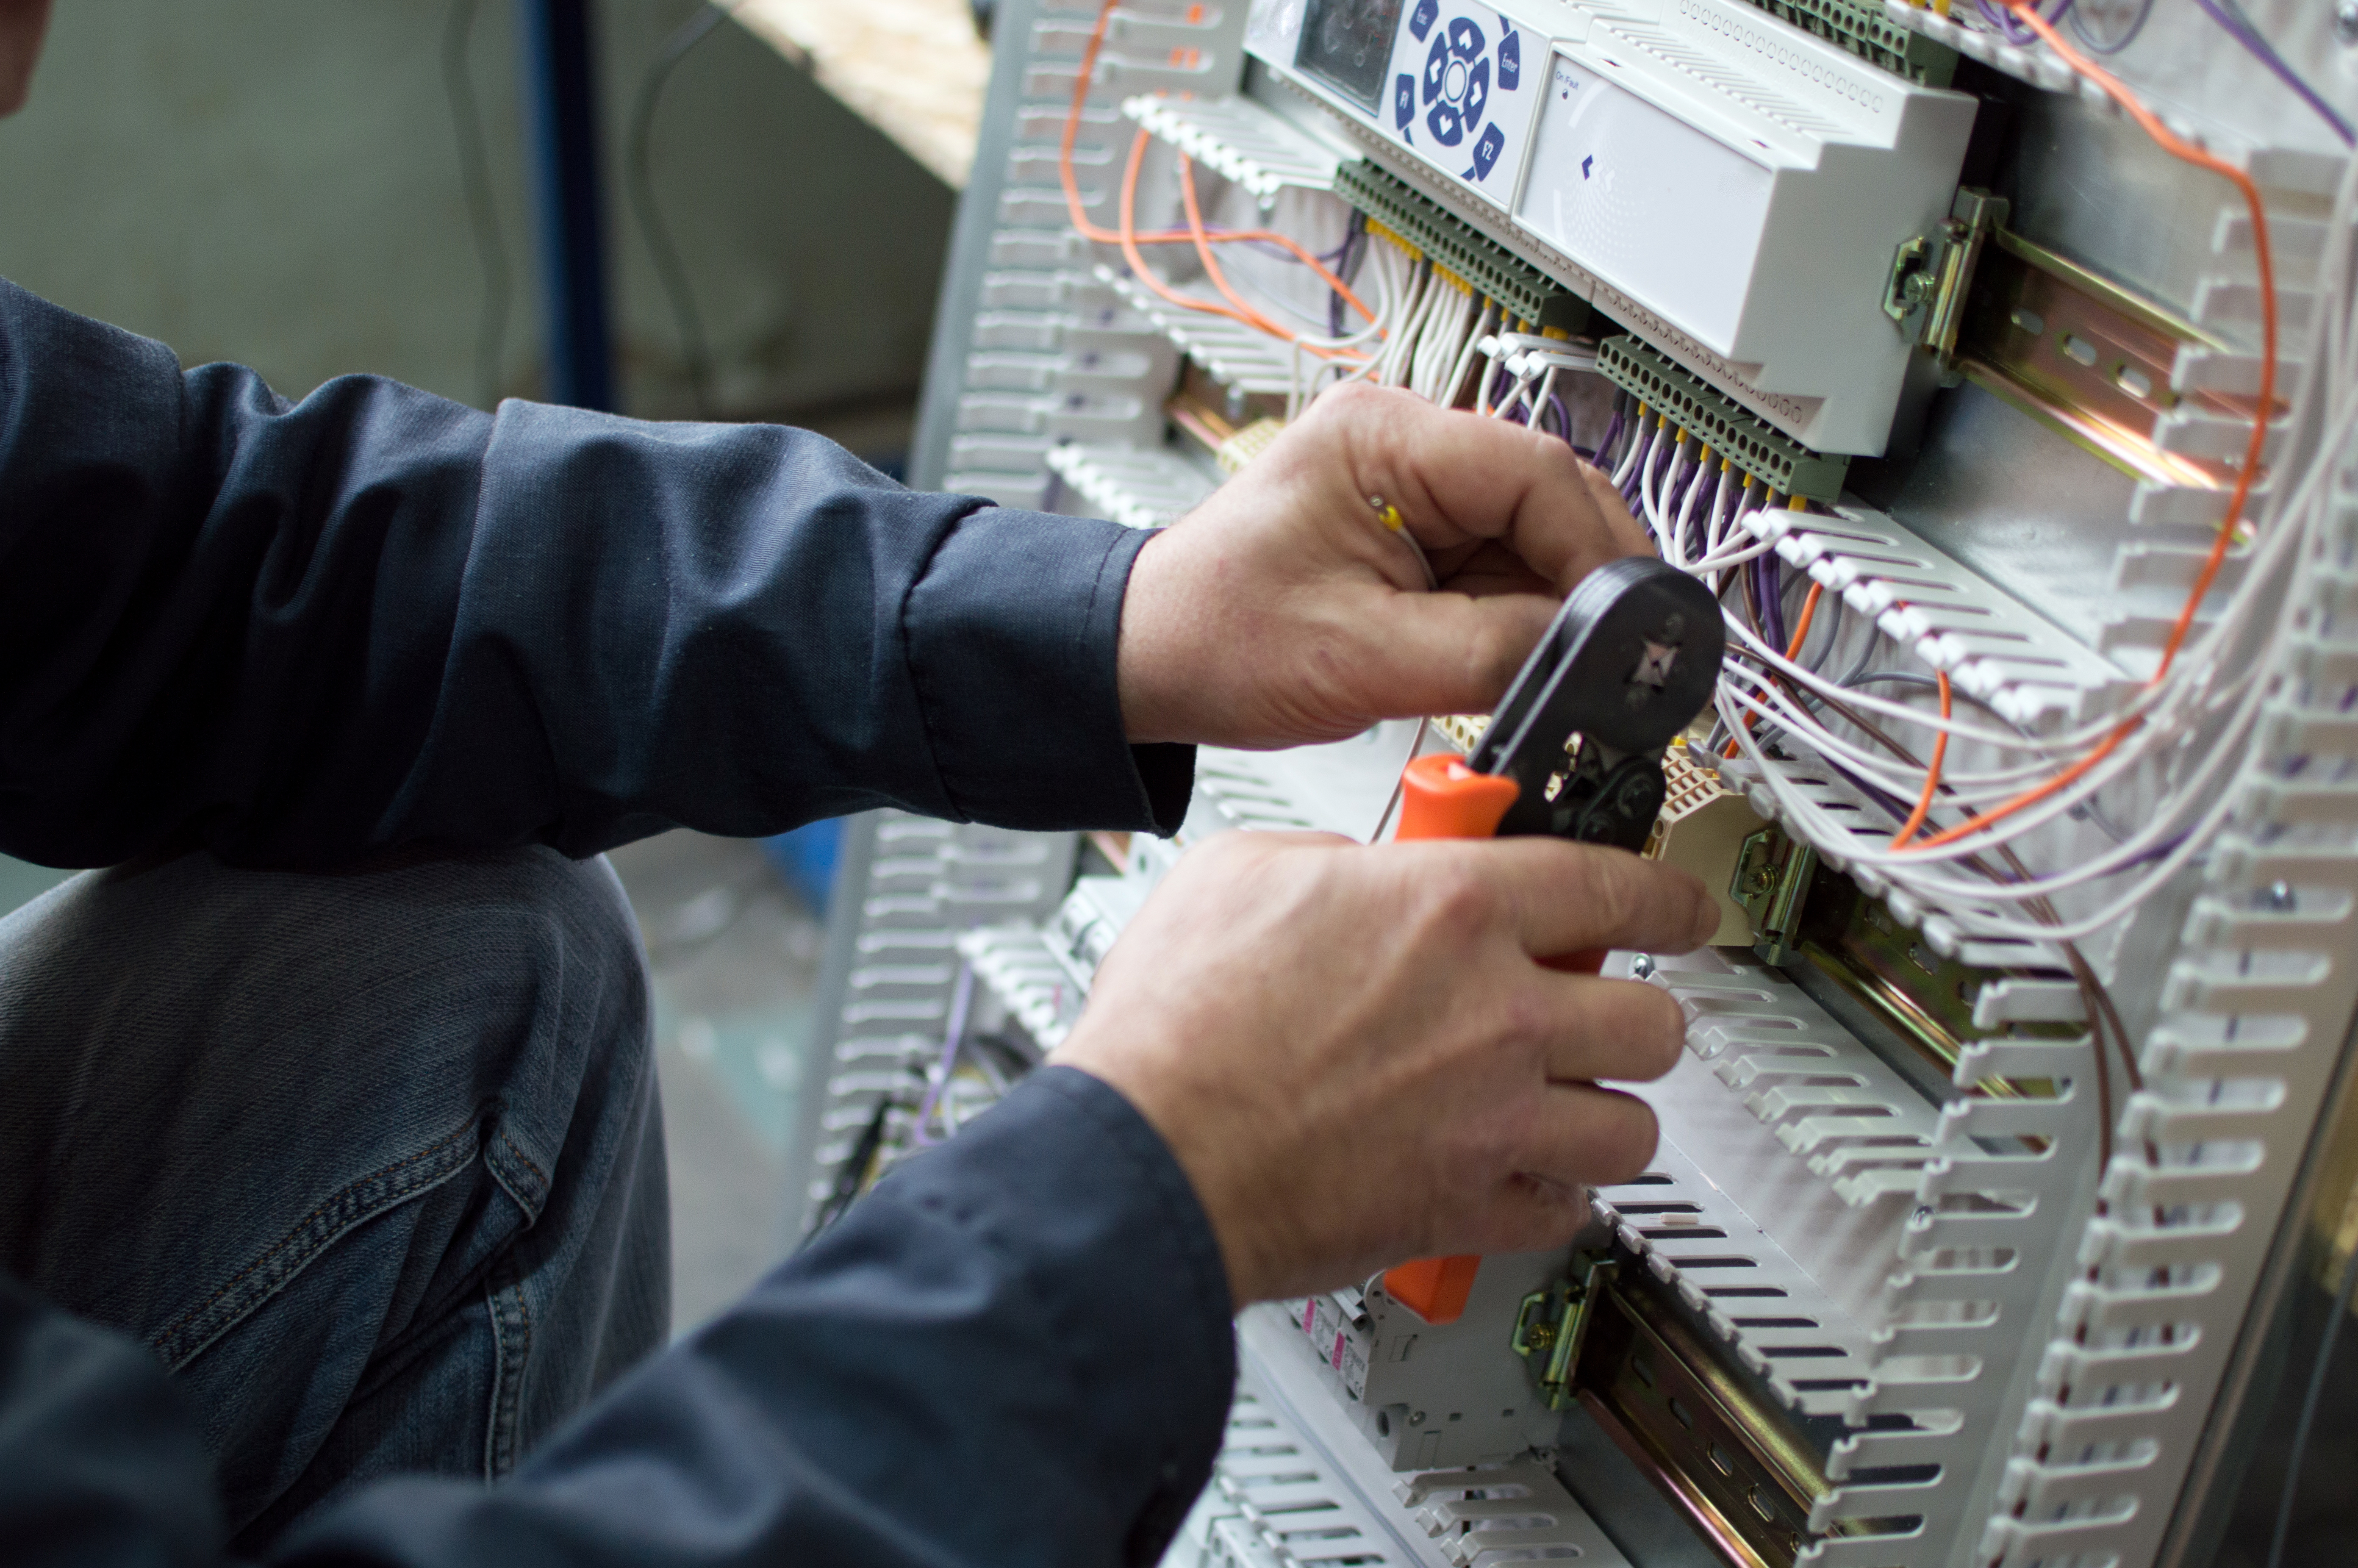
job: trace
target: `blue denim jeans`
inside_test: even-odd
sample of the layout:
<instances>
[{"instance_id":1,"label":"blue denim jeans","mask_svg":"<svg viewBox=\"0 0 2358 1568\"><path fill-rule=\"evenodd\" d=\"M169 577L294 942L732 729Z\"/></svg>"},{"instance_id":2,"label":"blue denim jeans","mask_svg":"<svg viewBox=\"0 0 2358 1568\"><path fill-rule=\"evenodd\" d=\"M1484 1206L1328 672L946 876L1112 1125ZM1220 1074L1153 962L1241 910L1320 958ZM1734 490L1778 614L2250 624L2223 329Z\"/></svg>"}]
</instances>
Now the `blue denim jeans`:
<instances>
[{"instance_id":1,"label":"blue denim jeans","mask_svg":"<svg viewBox=\"0 0 2358 1568\"><path fill-rule=\"evenodd\" d=\"M624 892L608 865L529 849L470 857L401 856L331 876L231 870L200 852L78 875L0 923L0 1265L67 1309L144 1340L183 1388L216 1454L234 1547L251 1551L348 1486L396 1470L499 1477L538 1438L668 1333L668 1202L644 961Z\"/></svg>"}]
</instances>

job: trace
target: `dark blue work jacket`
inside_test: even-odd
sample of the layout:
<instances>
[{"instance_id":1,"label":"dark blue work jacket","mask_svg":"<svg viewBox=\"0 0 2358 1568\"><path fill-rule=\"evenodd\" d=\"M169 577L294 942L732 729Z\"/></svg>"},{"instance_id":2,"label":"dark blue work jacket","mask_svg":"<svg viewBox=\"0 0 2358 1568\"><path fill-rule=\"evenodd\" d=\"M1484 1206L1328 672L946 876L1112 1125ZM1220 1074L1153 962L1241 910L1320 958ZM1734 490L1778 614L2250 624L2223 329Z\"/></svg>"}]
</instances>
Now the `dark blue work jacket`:
<instances>
[{"instance_id":1,"label":"dark blue work jacket","mask_svg":"<svg viewBox=\"0 0 2358 1568\"><path fill-rule=\"evenodd\" d=\"M292 406L233 366L183 372L164 347L68 314L0 281L0 851L57 866L97 866L186 845L244 864L324 868L398 845L549 846L583 856L675 825L749 836L880 804L1021 827L1170 827L1185 807L1192 756L1124 742L1114 673L1120 608L1139 534L898 488L818 437L773 427L659 426L514 402L490 416L373 378L341 378ZM1233 1374L1228 1289L1207 1222L1168 1149L1120 1096L1076 1071L1048 1069L950 1146L910 1162L732 1312L619 1382L502 1486L424 1478L382 1482L299 1527L269 1559L282 1564L1092 1564L1152 1560L1209 1470ZM62 1314L0 1275L0 1560L117 1568L220 1561L209 1459L156 1360L134 1342Z\"/></svg>"}]
</instances>

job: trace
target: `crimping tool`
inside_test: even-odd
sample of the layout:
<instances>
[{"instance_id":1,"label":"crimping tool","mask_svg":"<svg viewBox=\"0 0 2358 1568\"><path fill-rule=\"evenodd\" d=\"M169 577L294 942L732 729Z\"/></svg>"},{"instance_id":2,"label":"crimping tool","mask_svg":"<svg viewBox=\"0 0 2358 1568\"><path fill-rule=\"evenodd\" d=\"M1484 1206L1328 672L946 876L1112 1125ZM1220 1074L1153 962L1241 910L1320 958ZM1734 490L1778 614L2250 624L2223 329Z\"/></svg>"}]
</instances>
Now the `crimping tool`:
<instances>
[{"instance_id":1,"label":"crimping tool","mask_svg":"<svg viewBox=\"0 0 2358 1568\"><path fill-rule=\"evenodd\" d=\"M1399 839L1548 835L1641 850L1664 802L1661 759L1669 744L1706 706L1719 673L1725 643L1720 607L1703 582L1652 557L1632 556L1596 568L1575 589L1513 681L1470 758L1437 753L1412 759L1403 776ZM1463 1313L1480 1260L1466 1256L1412 1260L1386 1271L1387 1292L1430 1324L1451 1323ZM1592 952L1550 961L1551 967L1595 973L1605 955ZM1560 773L1563 782L1551 797L1547 785Z\"/></svg>"}]
</instances>

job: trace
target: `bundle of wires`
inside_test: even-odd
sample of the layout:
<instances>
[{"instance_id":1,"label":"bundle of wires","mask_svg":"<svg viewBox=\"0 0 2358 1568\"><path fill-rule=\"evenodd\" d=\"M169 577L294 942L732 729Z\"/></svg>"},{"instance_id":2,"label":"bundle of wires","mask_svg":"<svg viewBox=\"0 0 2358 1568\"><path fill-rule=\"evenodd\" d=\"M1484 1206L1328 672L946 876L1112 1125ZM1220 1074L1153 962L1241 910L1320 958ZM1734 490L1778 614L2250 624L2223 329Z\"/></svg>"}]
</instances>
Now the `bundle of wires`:
<instances>
[{"instance_id":1,"label":"bundle of wires","mask_svg":"<svg viewBox=\"0 0 2358 1568\"><path fill-rule=\"evenodd\" d=\"M2043 13L2014 0L1975 0L1975 9L1984 25L2019 48L2032 46L2067 21L2080 43L2090 52L2110 56L2125 51L2141 33L2153 9L2154 0L2137 0L2125 21L2117 21L2072 0L2062 0ZM2289 64L2243 9L2239 0L2195 0L2195 4L2243 49L2288 88L2328 124L2345 146L2358 146L2358 131ZM1936 0L1935 7L1943 16L1950 15L1948 0Z\"/></svg>"},{"instance_id":2,"label":"bundle of wires","mask_svg":"<svg viewBox=\"0 0 2358 1568\"><path fill-rule=\"evenodd\" d=\"M2168 132L2122 85L2058 37L2051 21L2022 4L2015 15L2128 112L2169 153L2234 182L2250 211L2262 285L2262 372L2250 439L2212 545L2162 646L2154 673L2116 715L2050 734L2032 735L1982 715L1960 716L1942 672L1927 671L1940 710L1863 689L1865 666L1836 681L1801 661L1777 612L1783 593L1752 587L1728 615L1732 654L1716 698L1722 732L1758 771L1790 823L1906 912L1923 914L1927 932L2068 942L2107 930L2210 846L2236 798L2226 784L2258 757L2264 680L2298 622L2284 612L2296 576L2320 557L2337 471L2358 424L2358 341L2351 319L2350 222L2358 196L2358 171L2338 195L2325 299L2266 509L2255 525L2245 512L2265 454L2267 414L2277 408L2277 314L2266 211L2248 176ZM1669 557L1727 588L1748 559L1774 568L1742 515L1758 509L1741 497L1734 526L1721 523L1724 483L1701 501L1702 457L1657 418L1629 441L1616 470ZM2104 849L2037 871L2022 866L1994 875L1987 855L2067 845L2070 823L2103 814L2105 792L2135 798L2134 826ZM1832 773L1908 826L1889 843L1866 838L1855 813L1828 809L1804 782ZM2247 543L2240 582L2215 606L2212 595L2236 542ZM1887 726L1932 735L1928 760L1894 742ZM1968 766L1942 766L1952 743L1971 751Z\"/></svg>"},{"instance_id":3,"label":"bundle of wires","mask_svg":"<svg viewBox=\"0 0 2358 1568\"><path fill-rule=\"evenodd\" d=\"M1181 155L1175 169L1186 222L1184 227L1141 232L1135 222L1138 187L1152 134L1141 129L1132 140L1120 181L1118 227L1109 229L1089 219L1075 168L1075 154L1089 93L1117 0L1103 0L1079 65L1074 92L1061 135L1058 168L1069 222L1076 232L1093 243L1118 245L1133 276L1160 297L1183 309L1228 319L1290 345L1296 358L1296 386L1300 386L1300 356L1357 363L1368 361L1367 342L1388 337L1388 325L1379 310L1368 305L1329 264L1330 258L1315 255L1290 235L1268 228L1218 229L1205 222L1191 160ZM1217 248L1238 245L1273 248L1311 270L1328 287L1338 306L1355 311L1366 325L1357 331L1319 333L1294 330L1279 323L1262 307L1246 299L1228 279L1217 253ZM1145 248L1190 245L1218 297L1208 298L1174 287L1146 263ZM1347 265L1352 248L1330 259Z\"/></svg>"},{"instance_id":4,"label":"bundle of wires","mask_svg":"<svg viewBox=\"0 0 2358 1568\"><path fill-rule=\"evenodd\" d=\"M1142 232L1136 223L1138 191L1151 135L1141 129L1132 140L1120 178L1115 227L1091 220L1073 163L1087 103L1116 0L1103 0L1081 60L1060 144L1059 174L1073 230L1092 242L1118 246L1136 281L1163 300L1184 310L1224 318L1286 345L1292 361L1289 419L1327 389L1357 380L1403 387L1445 407L1462 399L1487 341L1517 326L1502 307L1390 232L1355 214L1342 247L1325 255L1314 254L1294 238L1270 228L1219 228L1206 222L1192 161L1178 156L1174 168L1185 226ZM1328 290L1332 307L1323 324L1275 298L1249 299L1231 278L1221 254L1238 247L1282 256L1311 272ZM1177 286L1148 264L1149 250L1177 245L1191 246L1210 295ZM1500 414L1534 420L1551 400L1545 388L1525 406L1501 406ZM1494 352L1483 369L1486 385L1498 360ZM1563 430L1561 401L1553 410ZM1278 319L1295 316L1300 327Z\"/></svg>"},{"instance_id":5,"label":"bundle of wires","mask_svg":"<svg viewBox=\"0 0 2358 1568\"><path fill-rule=\"evenodd\" d=\"M1498 308L1464 281L1431 262L1388 231L1369 227L1359 279L1375 301L1369 330L1358 341L1380 335L1380 346L1355 367L1330 361L1303 377L1302 343L1296 347L1293 412L1331 386L1356 381L1405 387L1443 406L1455 403L1467 380L1477 338L1499 319Z\"/></svg>"}]
</instances>

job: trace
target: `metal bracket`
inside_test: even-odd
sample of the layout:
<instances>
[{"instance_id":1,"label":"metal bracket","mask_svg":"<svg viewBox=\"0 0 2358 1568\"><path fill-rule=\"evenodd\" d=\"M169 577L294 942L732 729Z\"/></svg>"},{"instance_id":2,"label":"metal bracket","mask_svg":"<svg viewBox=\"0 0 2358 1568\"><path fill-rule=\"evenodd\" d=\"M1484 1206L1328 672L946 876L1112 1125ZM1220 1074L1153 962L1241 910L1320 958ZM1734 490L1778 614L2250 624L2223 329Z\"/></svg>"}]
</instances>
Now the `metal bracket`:
<instances>
[{"instance_id":1,"label":"metal bracket","mask_svg":"<svg viewBox=\"0 0 2358 1568\"><path fill-rule=\"evenodd\" d=\"M1744 909L1752 925L1755 953L1764 964L1779 965L1790 961L1797 942L1801 904L1817 865L1817 852L1812 845L1771 826L1747 838L1741 846L1729 896Z\"/></svg>"},{"instance_id":2,"label":"metal bracket","mask_svg":"<svg viewBox=\"0 0 2358 1568\"><path fill-rule=\"evenodd\" d=\"M1957 191L1950 217L1938 231L1905 241L1895 253L1882 308L1910 341L1931 350L1942 364L1944 383L1952 384L1956 373L1951 364L1956 350L1965 299L1976 265L1990 235L2003 226L2011 208L2007 200L1974 187Z\"/></svg>"},{"instance_id":3,"label":"metal bracket","mask_svg":"<svg viewBox=\"0 0 2358 1568\"><path fill-rule=\"evenodd\" d=\"M1618 1262L1602 1254L1578 1253L1572 1259L1573 1278L1523 1298L1510 1342L1515 1354L1535 1362L1535 1376L1552 1411L1568 1409L1576 1400L1569 1385L1595 1303L1618 1272Z\"/></svg>"}]
</instances>

